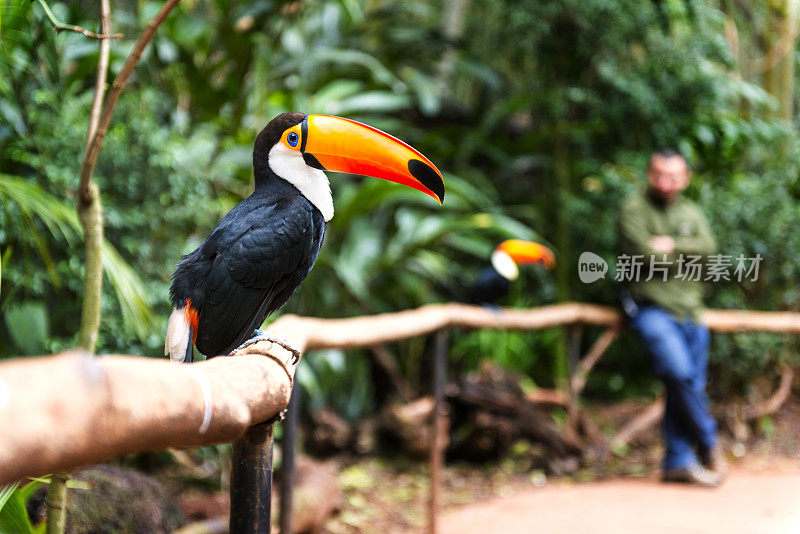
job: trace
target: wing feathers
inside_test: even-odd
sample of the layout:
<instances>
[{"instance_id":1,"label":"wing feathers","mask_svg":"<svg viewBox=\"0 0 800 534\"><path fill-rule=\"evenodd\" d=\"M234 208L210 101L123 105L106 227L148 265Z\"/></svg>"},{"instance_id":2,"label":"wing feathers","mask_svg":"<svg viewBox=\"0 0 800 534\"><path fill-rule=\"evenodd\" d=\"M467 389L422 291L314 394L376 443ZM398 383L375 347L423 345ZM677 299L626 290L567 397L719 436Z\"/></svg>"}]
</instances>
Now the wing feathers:
<instances>
[{"instance_id":1,"label":"wing feathers","mask_svg":"<svg viewBox=\"0 0 800 534\"><path fill-rule=\"evenodd\" d=\"M179 295L201 295L197 300L198 317L196 347L202 353L210 357L226 353L248 339L270 313L283 306L308 273L315 261L324 237L325 223L321 214L295 191L295 196L277 199L274 204L264 206L258 198L250 197L229 213L214 232L214 254L198 255L187 262L203 263L202 268L185 267L173 283L188 287Z\"/></svg>"}]
</instances>

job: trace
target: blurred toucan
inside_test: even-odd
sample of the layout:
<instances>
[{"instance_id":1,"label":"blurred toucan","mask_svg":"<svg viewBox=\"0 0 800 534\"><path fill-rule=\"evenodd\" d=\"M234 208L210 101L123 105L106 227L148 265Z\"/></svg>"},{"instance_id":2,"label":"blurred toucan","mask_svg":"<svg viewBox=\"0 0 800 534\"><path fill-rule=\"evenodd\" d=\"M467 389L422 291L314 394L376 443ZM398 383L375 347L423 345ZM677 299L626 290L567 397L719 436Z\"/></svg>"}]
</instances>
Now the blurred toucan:
<instances>
[{"instance_id":1,"label":"blurred toucan","mask_svg":"<svg viewBox=\"0 0 800 534\"><path fill-rule=\"evenodd\" d=\"M555 259L551 250L540 244L533 242L517 239L510 239L499 244L492 253L490 266L480 271L471 289L468 302L475 304L493 304L508 294L510 283L518 278L519 274L518 265L536 263L550 270L555 264Z\"/></svg>"},{"instance_id":2,"label":"blurred toucan","mask_svg":"<svg viewBox=\"0 0 800 534\"><path fill-rule=\"evenodd\" d=\"M182 259L172 277L170 295L174 310L169 320L165 348L173 360L191 361L193 344L202 353L210 357L228 353L255 335L267 316L284 305L313 267L323 241L326 224L333 217L334 209L328 178L323 171L344 172L381 178L415 188L443 202L444 185L441 173L426 157L405 143L375 128L347 119L332 116L285 113L273 119L257 136L253 153L255 187L252 194L232 209L199 247Z\"/></svg>"}]
</instances>

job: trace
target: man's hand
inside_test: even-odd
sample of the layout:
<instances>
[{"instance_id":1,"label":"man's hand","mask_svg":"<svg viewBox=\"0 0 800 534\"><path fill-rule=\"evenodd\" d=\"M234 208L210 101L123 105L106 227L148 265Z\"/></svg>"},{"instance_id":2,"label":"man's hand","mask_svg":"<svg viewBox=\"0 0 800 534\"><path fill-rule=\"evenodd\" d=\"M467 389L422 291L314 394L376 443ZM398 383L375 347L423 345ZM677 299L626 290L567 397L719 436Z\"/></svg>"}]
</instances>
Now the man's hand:
<instances>
[{"instance_id":1,"label":"man's hand","mask_svg":"<svg viewBox=\"0 0 800 534\"><path fill-rule=\"evenodd\" d=\"M674 251L676 246L675 241L671 236L667 235L662 235L658 236L652 236L649 241L650 246L658 253L663 254L669 254Z\"/></svg>"}]
</instances>

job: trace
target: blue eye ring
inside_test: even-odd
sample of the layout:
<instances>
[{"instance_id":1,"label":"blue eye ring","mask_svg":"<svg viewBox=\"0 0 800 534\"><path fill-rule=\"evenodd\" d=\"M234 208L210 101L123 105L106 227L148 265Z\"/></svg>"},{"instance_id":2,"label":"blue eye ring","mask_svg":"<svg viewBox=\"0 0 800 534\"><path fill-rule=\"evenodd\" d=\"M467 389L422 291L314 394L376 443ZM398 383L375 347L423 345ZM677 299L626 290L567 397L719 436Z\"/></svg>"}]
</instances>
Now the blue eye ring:
<instances>
[{"instance_id":1,"label":"blue eye ring","mask_svg":"<svg viewBox=\"0 0 800 534\"><path fill-rule=\"evenodd\" d=\"M292 147L296 147L298 145L299 141L299 137L297 133L293 132L292 132L287 135L287 140L288 144Z\"/></svg>"}]
</instances>

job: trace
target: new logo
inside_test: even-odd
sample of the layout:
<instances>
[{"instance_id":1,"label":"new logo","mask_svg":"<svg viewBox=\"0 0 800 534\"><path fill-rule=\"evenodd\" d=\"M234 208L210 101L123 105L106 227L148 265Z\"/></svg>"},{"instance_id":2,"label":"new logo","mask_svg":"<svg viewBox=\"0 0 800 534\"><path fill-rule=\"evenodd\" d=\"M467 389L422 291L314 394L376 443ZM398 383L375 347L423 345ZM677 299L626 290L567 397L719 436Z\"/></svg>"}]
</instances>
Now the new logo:
<instances>
[{"instance_id":1,"label":"new logo","mask_svg":"<svg viewBox=\"0 0 800 534\"><path fill-rule=\"evenodd\" d=\"M579 258L578 265L578 272L580 280L584 283L591 283L604 278L608 270L608 264L603 258L591 252L582 252Z\"/></svg>"}]
</instances>

